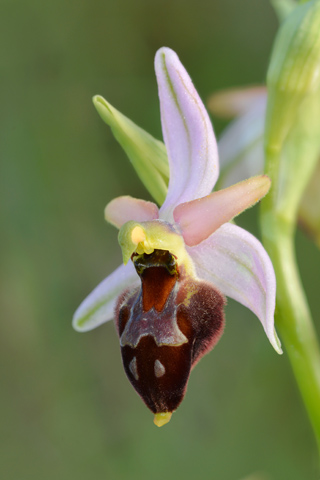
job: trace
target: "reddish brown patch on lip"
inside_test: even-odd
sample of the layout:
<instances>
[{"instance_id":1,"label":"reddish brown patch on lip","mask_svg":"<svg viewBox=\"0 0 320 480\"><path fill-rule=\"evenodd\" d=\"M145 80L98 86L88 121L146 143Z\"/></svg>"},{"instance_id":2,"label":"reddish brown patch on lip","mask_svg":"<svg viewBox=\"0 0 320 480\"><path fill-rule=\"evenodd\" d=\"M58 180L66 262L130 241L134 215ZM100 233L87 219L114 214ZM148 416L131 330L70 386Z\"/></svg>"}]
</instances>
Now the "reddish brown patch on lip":
<instances>
[{"instance_id":1,"label":"reddish brown patch on lip","mask_svg":"<svg viewBox=\"0 0 320 480\"><path fill-rule=\"evenodd\" d=\"M162 267L150 267L145 269L141 276L142 287L143 305L144 311L148 312L153 306L158 312L162 311L167 301L168 297L174 286L177 280L177 276L169 274L166 268Z\"/></svg>"},{"instance_id":2,"label":"reddish brown patch on lip","mask_svg":"<svg viewBox=\"0 0 320 480\"><path fill-rule=\"evenodd\" d=\"M122 347L122 355L124 367L127 375L131 383L150 410L154 413L159 413L168 411L172 412L176 409L183 399L188 379L191 366L191 356L188 344L177 347L164 346L158 347L151 336L142 337L136 349L129 346ZM137 381L128 367L133 358L136 358L137 371L139 378ZM165 372L161 377L157 377L155 373L155 363L157 359L163 365Z\"/></svg>"},{"instance_id":3,"label":"reddish brown patch on lip","mask_svg":"<svg viewBox=\"0 0 320 480\"><path fill-rule=\"evenodd\" d=\"M225 300L224 296L209 283L204 281L196 281L190 280L183 283L179 291L178 300L180 296L187 299L188 291L193 288L195 292L191 297L189 302L181 303L178 309L177 315L179 328L183 331L182 323L188 324L192 327L193 335L192 340L193 344L192 351L192 367L194 367L199 360L214 347L220 338L223 332L225 322L224 317L224 312Z\"/></svg>"}]
</instances>

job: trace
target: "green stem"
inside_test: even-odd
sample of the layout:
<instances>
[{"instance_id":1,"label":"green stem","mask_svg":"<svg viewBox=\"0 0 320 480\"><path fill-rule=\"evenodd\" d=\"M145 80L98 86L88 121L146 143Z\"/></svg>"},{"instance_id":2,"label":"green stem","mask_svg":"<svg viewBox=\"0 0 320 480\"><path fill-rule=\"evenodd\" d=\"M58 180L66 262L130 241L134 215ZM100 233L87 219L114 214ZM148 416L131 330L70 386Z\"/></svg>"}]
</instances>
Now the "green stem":
<instances>
[{"instance_id":1,"label":"green stem","mask_svg":"<svg viewBox=\"0 0 320 480\"><path fill-rule=\"evenodd\" d=\"M261 220L263 241L273 263L277 280L277 299L275 319L277 328L282 339L291 364L317 440L320 453L320 351L308 304L301 282L297 266L294 247L294 237L295 223L274 210L274 195L270 194L264 199L261 206Z\"/></svg>"}]
</instances>

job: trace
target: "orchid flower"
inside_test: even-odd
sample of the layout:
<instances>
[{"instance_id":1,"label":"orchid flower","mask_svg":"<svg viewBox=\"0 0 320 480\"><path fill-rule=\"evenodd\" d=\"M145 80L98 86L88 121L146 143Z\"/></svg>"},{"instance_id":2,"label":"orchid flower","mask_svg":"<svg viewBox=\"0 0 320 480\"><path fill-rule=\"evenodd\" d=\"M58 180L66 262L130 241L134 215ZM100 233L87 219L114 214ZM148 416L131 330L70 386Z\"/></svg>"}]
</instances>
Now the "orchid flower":
<instances>
[{"instance_id":1,"label":"orchid flower","mask_svg":"<svg viewBox=\"0 0 320 480\"><path fill-rule=\"evenodd\" d=\"M214 114L220 117L229 119L234 117L232 121L221 134L218 144L221 172L219 180L219 187L225 188L250 176L262 174L265 168L264 141L265 121L267 102L267 87L260 86L258 87L247 87L227 89L215 93L209 98L208 108ZM312 238L316 245L320 248L320 191L319 187L320 175L320 157L316 168L302 197L298 212L298 222L300 227Z\"/></svg>"},{"instance_id":2,"label":"orchid flower","mask_svg":"<svg viewBox=\"0 0 320 480\"><path fill-rule=\"evenodd\" d=\"M264 138L265 120L267 100L267 91L266 87L260 86L251 86L253 87L232 88L216 92L209 97L208 105L208 109L216 116L227 119L232 119L232 121L223 131L219 138L218 145L220 161L221 173L219 180L219 187L224 188L251 176L264 173Z\"/></svg>"},{"instance_id":3,"label":"orchid flower","mask_svg":"<svg viewBox=\"0 0 320 480\"><path fill-rule=\"evenodd\" d=\"M105 209L105 219L119 229L119 242L122 249L123 264L104 280L83 302L74 314L73 325L77 331L88 331L114 318L119 337L124 369L132 385L155 416L155 424L160 426L168 422L184 396L191 370L204 354L211 350L223 333L225 295L238 301L254 312L259 319L271 344L278 353L282 353L279 340L274 328L275 289L276 285L272 263L260 242L250 233L230 222L237 215L255 203L269 191L270 179L264 175L254 177L222 190L211 193L219 174L217 145L209 117L186 71L174 51L162 47L155 56L155 68L159 91L163 135L168 157L170 175L167 195L160 209L155 203L124 196L112 200Z\"/></svg>"}]
</instances>

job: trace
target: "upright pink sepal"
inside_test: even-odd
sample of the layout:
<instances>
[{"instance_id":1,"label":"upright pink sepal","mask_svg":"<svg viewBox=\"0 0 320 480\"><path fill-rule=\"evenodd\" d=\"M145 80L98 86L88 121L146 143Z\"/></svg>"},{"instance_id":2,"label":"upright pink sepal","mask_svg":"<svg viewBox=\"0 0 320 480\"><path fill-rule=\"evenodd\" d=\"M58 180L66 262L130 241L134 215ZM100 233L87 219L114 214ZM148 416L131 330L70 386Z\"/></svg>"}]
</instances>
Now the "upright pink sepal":
<instances>
[{"instance_id":1,"label":"upright pink sepal","mask_svg":"<svg viewBox=\"0 0 320 480\"><path fill-rule=\"evenodd\" d=\"M110 223L118 228L127 222L133 220L139 222L151 221L159 218L158 208L156 204L129 196L120 196L108 203L105 209L105 219Z\"/></svg>"},{"instance_id":2,"label":"upright pink sepal","mask_svg":"<svg viewBox=\"0 0 320 480\"><path fill-rule=\"evenodd\" d=\"M204 106L188 74L178 58L177 54L170 49L165 47L158 50L155 60L155 67L158 84L159 92L163 137L167 150L170 169L170 177L167 197L161 208L161 219L171 221L174 206L180 203L190 201L210 193L218 177L219 169L217 146L211 122Z\"/></svg>"},{"instance_id":3,"label":"upright pink sepal","mask_svg":"<svg viewBox=\"0 0 320 480\"><path fill-rule=\"evenodd\" d=\"M228 222L243 211L257 202L268 192L271 182L268 176L263 175L261 176L253 177L230 187L213 193L205 197L189 202L178 205L174 210L173 214L175 222L179 224L185 243L189 246L193 246L198 244L207 238L223 224Z\"/></svg>"}]
</instances>

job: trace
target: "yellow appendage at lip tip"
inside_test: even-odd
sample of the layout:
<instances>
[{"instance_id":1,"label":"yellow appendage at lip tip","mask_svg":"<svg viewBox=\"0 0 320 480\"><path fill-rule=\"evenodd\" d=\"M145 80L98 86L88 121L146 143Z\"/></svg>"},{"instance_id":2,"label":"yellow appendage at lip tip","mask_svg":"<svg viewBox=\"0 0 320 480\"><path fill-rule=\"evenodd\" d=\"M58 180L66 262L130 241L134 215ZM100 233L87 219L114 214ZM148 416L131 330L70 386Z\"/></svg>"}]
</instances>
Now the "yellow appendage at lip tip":
<instances>
[{"instance_id":1,"label":"yellow appendage at lip tip","mask_svg":"<svg viewBox=\"0 0 320 480\"><path fill-rule=\"evenodd\" d=\"M131 233L131 239L134 244L139 244L140 242L144 242L146 238L146 235L142 228L139 226L135 226L137 227L134 227Z\"/></svg>"},{"instance_id":2,"label":"yellow appendage at lip tip","mask_svg":"<svg viewBox=\"0 0 320 480\"><path fill-rule=\"evenodd\" d=\"M172 416L172 412L166 412L162 413L156 413L154 417L154 424L159 427L160 427L166 424L170 421Z\"/></svg>"}]
</instances>

